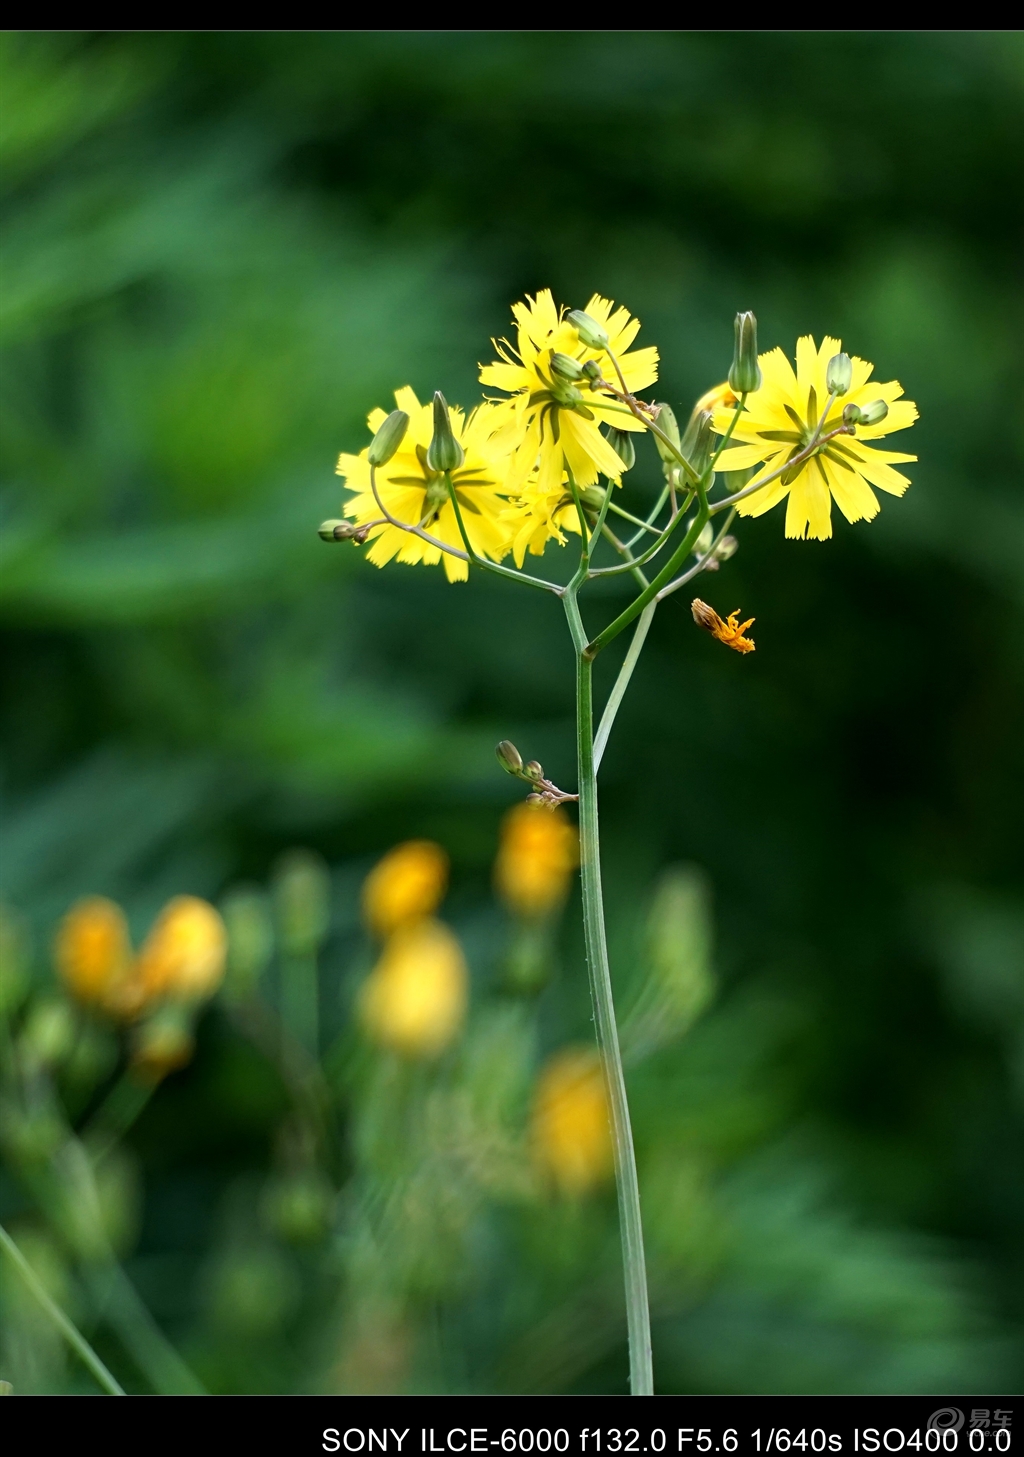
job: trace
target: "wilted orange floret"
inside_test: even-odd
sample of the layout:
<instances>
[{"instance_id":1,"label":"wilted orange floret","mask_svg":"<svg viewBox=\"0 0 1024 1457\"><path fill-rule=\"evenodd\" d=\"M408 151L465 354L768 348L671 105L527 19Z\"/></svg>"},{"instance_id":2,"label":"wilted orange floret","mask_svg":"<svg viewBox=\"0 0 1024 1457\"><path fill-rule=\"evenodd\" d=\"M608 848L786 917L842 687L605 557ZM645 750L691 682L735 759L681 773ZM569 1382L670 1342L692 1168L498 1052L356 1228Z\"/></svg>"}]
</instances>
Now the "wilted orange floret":
<instances>
[{"instance_id":1,"label":"wilted orange floret","mask_svg":"<svg viewBox=\"0 0 1024 1457\"><path fill-rule=\"evenodd\" d=\"M223 979L227 950L227 933L220 915L208 902L193 896L179 896L171 900L160 913L139 954L135 971L135 980L144 1001L166 998L178 1001L197 1001L211 996Z\"/></svg>"},{"instance_id":2,"label":"wilted orange floret","mask_svg":"<svg viewBox=\"0 0 1024 1457\"><path fill-rule=\"evenodd\" d=\"M76 998L84 1003L103 1006L110 1004L127 979L132 957L132 951L127 923L124 913L116 903L102 896L92 896L79 901L64 917L57 932L54 951L57 968L64 983Z\"/></svg>"},{"instance_id":3,"label":"wilted orange floret","mask_svg":"<svg viewBox=\"0 0 1024 1457\"><path fill-rule=\"evenodd\" d=\"M747 638L743 635L756 619L752 617L740 624L738 620L739 616L739 608L730 614L727 621L723 620L715 610L699 599L694 599L691 605L692 614L696 623L725 645L740 653L747 653L755 650L755 642Z\"/></svg>"},{"instance_id":4,"label":"wilted orange floret","mask_svg":"<svg viewBox=\"0 0 1024 1457\"><path fill-rule=\"evenodd\" d=\"M536 1157L542 1168L565 1194L580 1195L603 1183L612 1174L613 1162L609 1107L603 1072L597 1052L587 1048L569 1048L555 1055L540 1074L535 1095L532 1122L533 1145Z\"/></svg>"},{"instance_id":5,"label":"wilted orange floret","mask_svg":"<svg viewBox=\"0 0 1024 1457\"><path fill-rule=\"evenodd\" d=\"M388 940L380 959L362 988L360 1007L363 1024L373 1039L383 1045L410 1055L436 1055L455 1038L465 1019L468 996L468 971L459 941L447 927L435 920L423 919L400 926Z\"/></svg>"},{"instance_id":6,"label":"wilted orange floret","mask_svg":"<svg viewBox=\"0 0 1024 1457\"><path fill-rule=\"evenodd\" d=\"M440 903L447 885L448 857L439 845L425 840L413 840L395 847L372 870L364 883L362 896L364 916L370 928L378 935L386 936L403 924L431 915Z\"/></svg>"},{"instance_id":7,"label":"wilted orange floret","mask_svg":"<svg viewBox=\"0 0 1024 1457\"><path fill-rule=\"evenodd\" d=\"M494 869L495 884L499 894L513 912L525 916L540 915L560 905L566 895L570 878L578 862L578 839L576 829L559 809L522 802L510 810L503 821L500 846Z\"/></svg>"}]
</instances>

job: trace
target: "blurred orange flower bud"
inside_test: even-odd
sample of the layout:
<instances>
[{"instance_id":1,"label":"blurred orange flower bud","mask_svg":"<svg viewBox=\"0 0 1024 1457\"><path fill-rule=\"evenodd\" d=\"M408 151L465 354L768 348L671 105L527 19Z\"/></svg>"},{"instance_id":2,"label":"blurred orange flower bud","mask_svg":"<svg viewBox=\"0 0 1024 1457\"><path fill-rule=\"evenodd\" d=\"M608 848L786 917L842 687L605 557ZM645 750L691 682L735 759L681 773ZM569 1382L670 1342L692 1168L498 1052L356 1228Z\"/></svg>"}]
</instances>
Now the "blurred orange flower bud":
<instances>
[{"instance_id":1,"label":"blurred orange flower bud","mask_svg":"<svg viewBox=\"0 0 1024 1457\"><path fill-rule=\"evenodd\" d=\"M118 905L105 897L94 896L80 900L65 915L58 929L54 949L55 960L61 979L72 994L81 1002L112 1009L128 978L132 957L132 950L126 917Z\"/></svg>"},{"instance_id":2,"label":"blurred orange flower bud","mask_svg":"<svg viewBox=\"0 0 1024 1457\"><path fill-rule=\"evenodd\" d=\"M448 857L439 845L425 840L414 840L399 845L384 856L367 877L363 887L363 912L368 926L378 935L387 936L403 924L431 915L440 903L447 887Z\"/></svg>"},{"instance_id":3,"label":"blurred orange flower bud","mask_svg":"<svg viewBox=\"0 0 1024 1457\"><path fill-rule=\"evenodd\" d=\"M177 1006L164 1006L137 1025L132 1038L131 1067L143 1082L156 1083L191 1060L195 1047L190 1020L184 1008Z\"/></svg>"},{"instance_id":4,"label":"blurred orange flower bud","mask_svg":"<svg viewBox=\"0 0 1024 1457\"><path fill-rule=\"evenodd\" d=\"M208 902L193 896L179 896L169 901L156 920L138 956L134 978L145 1001L163 998L183 1002L203 1000L213 995L223 978L227 951L227 933L222 918Z\"/></svg>"},{"instance_id":5,"label":"blurred orange flower bud","mask_svg":"<svg viewBox=\"0 0 1024 1457\"><path fill-rule=\"evenodd\" d=\"M459 1033L465 1018L468 999L468 973L462 949L454 934L440 922L426 919L401 925L389 939L378 962L362 989L360 1009L364 1025L374 1041L407 1054L430 1056L441 1052Z\"/></svg>"},{"instance_id":6,"label":"blurred orange flower bud","mask_svg":"<svg viewBox=\"0 0 1024 1457\"><path fill-rule=\"evenodd\" d=\"M553 1056L540 1074L535 1094L532 1118L533 1145L536 1158L541 1167L564 1194L579 1196L604 1183L613 1172L613 1151L610 1127L610 1114L603 1072L597 1051L587 1048L569 1048Z\"/></svg>"},{"instance_id":7,"label":"blurred orange flower bud","mask_svg":"<svg viewBox=\"0 0 1024 1457\"><path fill-rule=\"evenodd\" d=\"M514 913L526 917L539 916L559 906L566 897L570 878L578 862L578 839L576 829L559 809L521 802L506 815L502 826L501 841L494 871L496 888L502 899Z\"/></svg>"}]
</instances>

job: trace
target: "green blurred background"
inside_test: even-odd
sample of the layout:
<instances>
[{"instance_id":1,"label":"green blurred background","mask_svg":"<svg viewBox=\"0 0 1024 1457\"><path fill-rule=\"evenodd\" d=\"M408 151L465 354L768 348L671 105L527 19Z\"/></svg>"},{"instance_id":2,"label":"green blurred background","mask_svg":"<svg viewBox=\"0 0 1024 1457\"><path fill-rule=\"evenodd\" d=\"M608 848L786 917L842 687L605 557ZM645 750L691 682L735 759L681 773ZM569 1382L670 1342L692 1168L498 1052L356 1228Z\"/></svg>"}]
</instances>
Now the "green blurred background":
<instances>
[{"instance_id":1,"label":"green blurred background","mask_svg":"<svg viewBox=\"0 0 1024 1457\"><path fill-rule=\"evenodd\" d=\"M314 528L339 508L336 453L362 447L365 414L403 383L468 404L513 300L546 285L573 307L597 290L627 304L663 355L660 395L684 411L728 369L733 311L755 309L763 348L831 332L919 403L910 493L826 545L785 542L780 511L742 527L740 554L701 590L716 607L757 616L755 656L729 654L694 628L682 593L662 608L609 747L601 787L613 959L623 998L642 969L644 911L664 866L699 865L713 893L718 1000L697 1026L636 1066L631 1078L651 1252L657 1385L663 1391L1019 1390L1024 1053L1020 861L1020 36L990 33L155 33L3 37L3 896L31 930L41 984L55 922L77 895L99 892L122 901L139 936L168 896L266 884L282 851L307 845L332 867L332 929L323 953L322 1017L337 1120L332 1227L298 1249L253 1215L279 1156L287 1099L275 1072L217 1006L202 1021L197 1059L163 1085L127 1138L125 1267L162 1326L211 1390L624 1390L626 1363L612 1196L573 1206L519 1203L441 1154L388 1247L369 1187L373 1137L423 1151L414 1089L390 1125L348 1010L371 953L356 928L358 881L379 853L413 835L438 839L454 861L447 915L466 943L475 981L469 1051L432 1075L432 1097L510 1076L510 1127L526 1072L548 1049L589 1036L584 964L570 904L555 981L530 1008L499 990L503 922L488 889L499 824L516 788L494 765L493 743L509 736L560 782L573 780L571 650L557 606L489 578L452 588L437 571L367 567L354 547L322 545ZM9 1172L1 1208L127 1385L149 1389L86 1298L70 1258ZM7 1360L21 1389L92 1389L18 1307ZM640 502L658 477L646 455L630 488ZM620 601L611 591L588 609L596 624Z\"/></svg>"}]
</instances>

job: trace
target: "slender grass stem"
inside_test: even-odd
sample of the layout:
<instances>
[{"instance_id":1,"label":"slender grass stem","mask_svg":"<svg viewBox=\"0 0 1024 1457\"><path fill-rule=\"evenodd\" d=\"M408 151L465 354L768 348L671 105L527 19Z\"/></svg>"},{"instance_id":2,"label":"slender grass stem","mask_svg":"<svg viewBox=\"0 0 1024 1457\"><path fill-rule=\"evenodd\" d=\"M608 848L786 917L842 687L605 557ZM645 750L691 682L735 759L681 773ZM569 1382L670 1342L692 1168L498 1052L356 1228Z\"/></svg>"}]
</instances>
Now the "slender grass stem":
<instances>
[{"instance_id":1,"label":"slender grass stem","mask_svg":"<svg viewBox=\"0 0 1024 1457\"><path fill-rule=\"evenodd\" d=\"M653 1377L649 1309L638 1181L625 1082L617 1031L604 920L600 859L597 790L593 734L592 661L586 654L587 641L574 590L563 599L577 658L577 730L579 777L580 852L585 941L598 1040L608 1090L615 1155L629 1345L631 1391L633 1395L653 1395Z\"/></svg>"},{"instance_id":2,"label":"slender grass stem","mask_svg":"<svg viewBox=\"0 0 1024 1457\"><path fill-rule=\"evenodd\" d=\"M0 1244L37 1302L107 1394L123 1397L126 1393L83 1335L50 1296L8 1231L0 1224Z\"/></svg>"},{"instance_id":3,"label":"slender grass stem","mask_svg":"<svg viewBox=\"0 0 1024 1457\"><path fill-rule=\"evenodd\" d=\"M648 634L660 597L650 602L640 615L627 653L614 684L601 717L593 746L594 774L598 772L615 719Z\"/></svg>"}]
</instances>

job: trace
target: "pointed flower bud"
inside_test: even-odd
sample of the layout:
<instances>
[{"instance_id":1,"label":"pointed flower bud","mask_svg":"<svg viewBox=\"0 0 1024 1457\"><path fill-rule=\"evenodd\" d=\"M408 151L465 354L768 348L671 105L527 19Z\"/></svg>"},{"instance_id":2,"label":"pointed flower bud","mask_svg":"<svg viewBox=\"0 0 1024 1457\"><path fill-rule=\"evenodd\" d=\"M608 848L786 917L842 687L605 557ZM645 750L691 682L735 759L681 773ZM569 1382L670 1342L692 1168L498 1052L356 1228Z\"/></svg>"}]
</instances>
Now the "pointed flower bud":
<instances>
[{"instance_id":1,"label":"pointed flower bud","mask_svg":"<svg viewBox=\"0 0 1024 1457\"><path fill-rule=\"evenodd\" d=\"M703 475L709 462L713 444L712 419L711 410L698 410L693 411L681 444L681 451L697 474Z\"/></svg>"},{"instance_id":2,"label":"pointed flower bud","mask_svg":"<svg viewBox=\"0 0 1024 1457\"><path fill-rule=\"evenodd\" d=\"M410 417L403 411L395 409L385 420L378 429L368 450L367 460L372 466L379 467L387 463L397 451L405 435Z\"/></svg>"},{"instance_id":3,"label":"pointed flower bud","mask_svg":"<svg viewBox=\"0 0 1024 1457\"><path fill-rule=\"evenodd\" d=\"M526 763L523 771L526 777L534 782L540 782L544 777L544 773L542 765L538 761L534 760Z\"/></svg>"},{"instance_id":4,"label":"pointed flower bud","mask_svg":"<svg viewBox=\"0 0 1024 1457\"><path fill-rule=\"evenodd\" d=\"M622 462L625 469L630 469L634 466L636 458L635 445L631 434L614 427L609 427L607 439L609 443Z\"/></svg>"},{"instance_id":5,"label":"pointed flower bud","mask_svg":"<svg viewBox=\"0 0 1024 1457\"><path fill-rule=\"evenodd\" d=\"M734 324L735 337L733 361L728 378L729 387L738 395L754 392L760 389L762 381L757 355L757 321L753 312L747 311L736 314Z\"/></svg>"},{"instance_id":6,"label":"pointed flower bud","mask_svg":"<svg viewBox=\"0 0 1024 1457\"><path fill-rule=\"evenodd\" d=\"M584 371L578 362L572 357L556 351L552 353L550 364L552 371L563 379L574 382L584 378Z\"/></svg>"},{"instance_id":7,"label":"pointed flower bud","mask_svg":"<svg viewBox=\"0 0 1024 1457\"><path fill-rule=\"evenodd\" d=\"M321 523L318 529L318 534L323 541L332 541L338 539L335 534L336 530L344 527L347 523L341 520L335 519L330 519Z\"/></svg>"},{"instance_id":8,"label":"pointed flower bud","mask_svg":"<svg viewBox=\"0 0 1024 1457\"><path fill-rule=\"evenodd\" d=\"M508 773L518 776L523 768L523 762L520 753L514 744L507 740L503 740L496 747L496 755L500 764Z\"/></svg>"},{"instance_id":9,"label":"pointed flower bud","mask_svg":"<svg viewBox=\"0 0 1024 1457\"><path fill-rule=\"evenodd\" d=\"M609 341L607 333L598 322L585 312L581 310L571 310L567 316L567 320L576 330L580 339L587 347L600 350L606 349Z\"/></svg>"},{"instance_id":10,"label":"pointed flower bud","mask_svg":"<svg viewBox=\"0 0 1024 1457\"><path fill-rule=\"evenodd\" d=\"M657 411L656 422L661 432L670 439L677 449L681 448L680 434L677 419L671 407L665 403L659 403L656 407ZM654 438L657 450L664 464L669 467L678 466L678 461L666 444L656 434Z\"/></svg>"},{"instance_id":11,"label":"pointed flower bud","mask_svg":"<svg viewBox=\"0 0 1024 1457\"><path fill-rule=\"evenodd\" d=\"M588 360L582 366L582 373L590 382L592 389L596 382L602 378L602 373L601 368L596 360Z\"/></svg>"},{"instance_id":12,"label":"pointed flower bud","mask_svg":"<svg viewBox=\"0 0 1024 1457\"><path fill-rule=\"evenodd\" d=\"M436 391L433 400L433 410L434 432L427 454L427 463L430 470L439 473L450 472L461 466L464 460L464 451L453 435L447 404L442 392Z\"/></svg>"},{"instance_id":13,"label":"pointed flower bud","mask_svg":"<svg viewBox=\"0 0 1024 1457\"><path fill-rule=\"evenodd\" d=\"M888 414L888 406L884 400L877 400L861 408L852 402L843 409L843 420L848 425L872 425L880 423Z\"/></svg>"},{"instance_id":14,"label":"pointed flower bud","mask_svg":"<svg viewBox=\"0 0 1024 1457\"><path fill-rule=\"evenodd\" d=\"M827 366L826 375L826 385L828 390L832 395L840 397L848 392L852 379L852 362L850 356L845 353L839 353L831 358Z\"/></svg>"}]
</instances>

